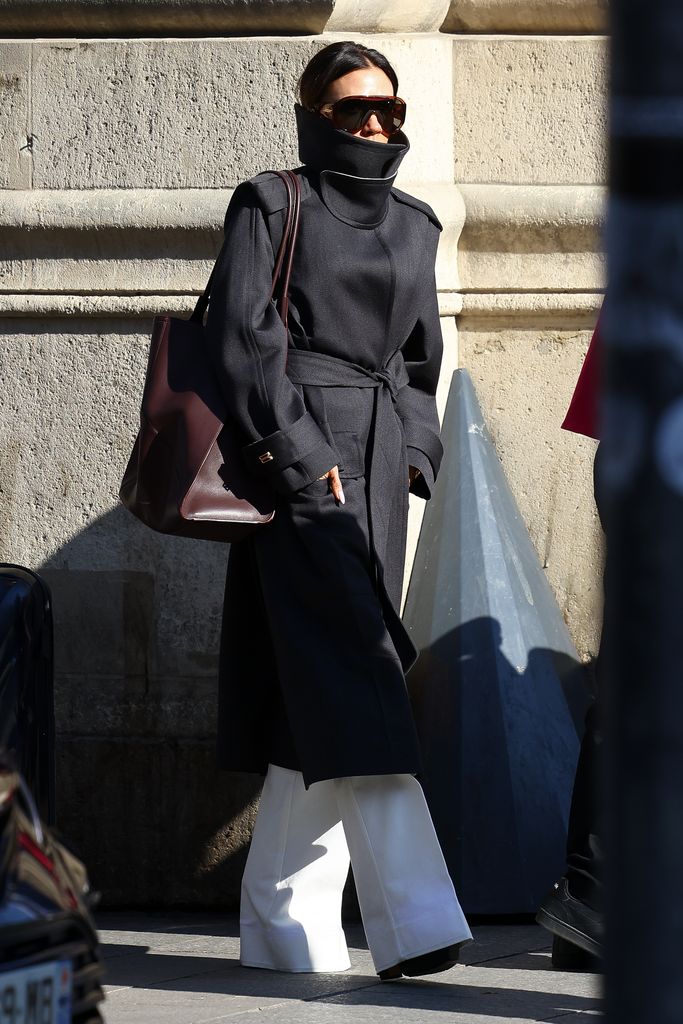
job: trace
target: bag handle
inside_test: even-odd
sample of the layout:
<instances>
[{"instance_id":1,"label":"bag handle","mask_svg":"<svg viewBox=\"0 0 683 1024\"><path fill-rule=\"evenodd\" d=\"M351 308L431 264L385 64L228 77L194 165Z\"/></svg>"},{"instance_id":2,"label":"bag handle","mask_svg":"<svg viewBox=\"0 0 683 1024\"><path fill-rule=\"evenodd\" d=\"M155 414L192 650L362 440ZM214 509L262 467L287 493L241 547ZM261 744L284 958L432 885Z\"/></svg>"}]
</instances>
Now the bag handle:
<instances>
[{"instance_id":1,"label":"bag handle","mask_svg":"<svg viewBox=\"0 0 683 1024\"><path fill-rule=\"evenodd\" d=\"M287 193L287 211L283 233L276 257L273 272L270 298L274 296L279 280L282 279L279 297L277 303L277 309L285 327L287 327L288 311L288 294L295 246L299 223L301 198L301 188L298 176L292 170L268 172L278 175L284 183ZM218 264L218 259L212 270L203 293L198 298L190 318L191 322L202 323L208 306L213 282Z\"/></svg>"}]
</instances>

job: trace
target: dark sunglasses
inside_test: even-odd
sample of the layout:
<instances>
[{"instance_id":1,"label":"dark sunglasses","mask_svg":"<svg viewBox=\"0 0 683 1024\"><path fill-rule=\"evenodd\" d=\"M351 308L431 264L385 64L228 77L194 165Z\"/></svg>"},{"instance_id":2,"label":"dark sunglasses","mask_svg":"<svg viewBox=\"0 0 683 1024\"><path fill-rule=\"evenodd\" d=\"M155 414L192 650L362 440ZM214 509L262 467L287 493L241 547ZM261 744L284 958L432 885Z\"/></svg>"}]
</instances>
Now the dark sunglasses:
<instances>
[{"instance_id":1,"label":"dark sunglasses","mask_svg":"<svg viewBox=\"0 0 683 1024\"><path fill-rule=\"evenodd\" d=\"M323 103L317 109L320 115L330 118L335 128L351 133L359 131L374 113L377 118L383 134L388 137L398 132L404 123L406 114L406 102L398 97L376 96L347 96L333 103Z\"/></svg>"}]
</instances>

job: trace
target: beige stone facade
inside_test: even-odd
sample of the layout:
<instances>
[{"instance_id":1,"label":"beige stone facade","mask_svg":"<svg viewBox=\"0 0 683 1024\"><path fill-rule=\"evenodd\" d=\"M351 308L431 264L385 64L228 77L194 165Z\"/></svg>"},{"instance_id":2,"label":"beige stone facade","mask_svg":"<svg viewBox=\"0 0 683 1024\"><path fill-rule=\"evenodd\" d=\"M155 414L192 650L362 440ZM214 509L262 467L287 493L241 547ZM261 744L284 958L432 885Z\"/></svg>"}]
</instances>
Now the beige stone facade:
<instances>
[{"instance_id":1,"label":"beige stone facade","mask_svg":"<svg viewBox=\"0 0 683 1024\"><path fill-rule=\"evenodd\" d=\"M606 51L604 5L593 0L283 0L135 1L0 0L0 558L43 570L53 586L56 616L60 810L63 827L80 844L110 902L234 902L256 788L251 779L219 778L212 761L216 652L226 550L219 545L165 539L148 533L117 505L116 492L135 431L151 316L159 311L189 311L219 244L224 210L235 183L263 168L297 163L292 108L295 79L315 49L332 39L354 37L383 50L396 66L410 113L406 127L412 146L398 184L430 201L445 223L437 272L446 351L439 398L442 409L455 365L469 368L510 483L582 658L595 655L599 630L601 542L590 491L593 443L559 430L601 301ZM411 552L417 537L421 508L411 509ZM121 868L131 858L139 870Z\"/></svg>"}]
</instances>

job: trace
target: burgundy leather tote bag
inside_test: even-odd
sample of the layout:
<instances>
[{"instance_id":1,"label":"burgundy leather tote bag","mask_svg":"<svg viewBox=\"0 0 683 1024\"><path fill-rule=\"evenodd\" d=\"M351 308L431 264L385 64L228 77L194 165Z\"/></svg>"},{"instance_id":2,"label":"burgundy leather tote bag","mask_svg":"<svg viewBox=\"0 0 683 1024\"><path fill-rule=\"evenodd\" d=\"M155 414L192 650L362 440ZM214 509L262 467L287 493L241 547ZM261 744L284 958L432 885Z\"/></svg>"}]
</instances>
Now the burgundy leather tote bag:
<instances>
[{"instance_id":1,"label":"burgundy leather tote bag","mask_svg":"<svg viewBox=\"0 0 683 1024\"><path fill-rule=\"evenodd\" d=\"M247 472L241 452L243 441L237 438L223 399L206 344L203 321L209 302L215 268L189 320L159 315L154 322L140 416L140 428L118 493L124 506L149 527L162 533L231 542L242 539L274 518L272 491ZM273 272L271 298L277 293L277 309L287 327L288 290L299 219L300 191L299 179L292 171L276 171L287 187L288 203L284 229Z\"/></svg>"}]
</instances>

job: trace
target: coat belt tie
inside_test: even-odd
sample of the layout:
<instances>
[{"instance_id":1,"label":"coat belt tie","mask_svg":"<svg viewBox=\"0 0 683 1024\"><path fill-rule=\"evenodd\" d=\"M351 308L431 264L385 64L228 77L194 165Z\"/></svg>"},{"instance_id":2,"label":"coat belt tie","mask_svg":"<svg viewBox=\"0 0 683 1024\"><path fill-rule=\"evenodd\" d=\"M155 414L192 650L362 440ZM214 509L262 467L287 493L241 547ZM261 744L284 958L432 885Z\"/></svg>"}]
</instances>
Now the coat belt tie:
<instances>
[{"instance_id":1,"label":"coat belt tie","mask_svg":"<svg viewBox=\"0 0 683 1024\"><path fill-rule=\"evenodd\" d=\"M394 403L400 389L410 382L402 353L398 351L392 355L383 367L373 370L337 357L317 352L290 348L288 352L287 375L293 382L305 385L323 387L329 386L340 387L364 387L385 388L388 395Z\"/></svg>"},{"instance_id":2,"label":"coat belt tie","mask_svg":"<svg viewBox=\"0 0 683 1024\"><path fill-rule=\"evenodd\" d=\"M394 564L386 556L388 537L392 534L400 544L405 545L408 504L408 472L407 455L402 426L394 405L400 390L410 382L402 353L397 350L380 369L373 370L337 357L315 352L290 348L288 352L287 375L295 383L314 388L337 387L373 388L375 393L366 486L370 539L380 590L388 598L391 609L390 615L395 621L391 631L400 649L399 653L405 667L414 660L414 648L407 636L400 640L395 634L405 632L399 618L401 583L399 568L393 574L393 579L385 578L384 565ZM396 482L394 487L386 488L387 476ZM398 529L403 537L395 535Z\"/></svg>"}]
</instances>

